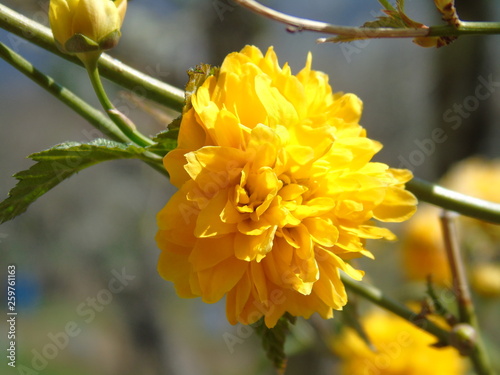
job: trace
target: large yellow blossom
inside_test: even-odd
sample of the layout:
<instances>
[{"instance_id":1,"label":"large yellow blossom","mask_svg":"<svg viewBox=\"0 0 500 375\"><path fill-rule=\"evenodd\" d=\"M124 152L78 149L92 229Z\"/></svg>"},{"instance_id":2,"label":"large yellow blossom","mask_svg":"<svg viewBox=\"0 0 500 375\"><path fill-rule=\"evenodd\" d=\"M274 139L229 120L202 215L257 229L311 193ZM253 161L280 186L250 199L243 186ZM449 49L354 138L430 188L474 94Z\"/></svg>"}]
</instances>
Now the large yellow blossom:
<instances>
[{"instance_id":1,"label":"large yellow blossom","mask_svg":"<svg viewBox=\"0 0 500 375\"><path fill-rule=\"evenodd\" d=\"M405 220L415 212L416 198L404 189L404 184L412 177L410 171L391 169L386 165L369 161L383 146L366 137L366 132L359 124L362 102L352 94L333 94L326 74L311 69L311 55L305 66L295 77L286 63L282 69L272 48L263 56L258 48L248 45L241 52L228 55L217 74L208 78L192 97L192 107L183 115L177 148L163 158L172 182L179 189L158 215L157 243L162 250L159 261L159 272L165 279L173 281L180 297L202 297L203 301L213 303L226 296L226 311L229 322L250 324L264 316L267 327L272 327L285 312L298 316L308 317L317 311L325 319L333 316L333 309L341 309L348 300L339 275L340 269L359 281L364 273L353 268L345 261L362 255L371 256L364 246L366 238L395 238L388 229L376 227L370 220L397 222Z\"/></svg>"},{"instance_id":2,"label":"large yellow blossom","mask_svg":"<svg viewBox=\"0 0 500 375\"><path fill-rule=\"evenodd\" d=\"M435 337L400 318L382 311L376 310L368 315L361 321L374 348L369 348L353 329L349 328L341 335L334 340L333 349L342 359L341 370L341 375L363 375L367 374L380 375L460 375L466 373L466 367L457 350L450 347L437 349L430 346L436 342Z\"/></svg>"}]
</instances>

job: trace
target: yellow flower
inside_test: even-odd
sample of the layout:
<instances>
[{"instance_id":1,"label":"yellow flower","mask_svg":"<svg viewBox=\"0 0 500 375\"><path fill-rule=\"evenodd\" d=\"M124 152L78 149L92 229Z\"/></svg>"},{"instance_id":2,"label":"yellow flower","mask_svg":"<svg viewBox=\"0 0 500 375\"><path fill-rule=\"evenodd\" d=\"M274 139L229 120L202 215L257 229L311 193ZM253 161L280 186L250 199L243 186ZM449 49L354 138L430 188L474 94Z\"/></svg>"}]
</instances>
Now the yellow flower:
<instances>
[{"instance_id":1,"label":"yellow flower","mask_svg":"<svg viewBox=\"0 0 500 375\"><path fill-rule=\"evenodd\" d=\"M376 310L363 318L362 322L370 341L374 345L375 350L370 349L353 329L348 328L338 337L333 341L333 351L342 359L341 368L341 375L363 375L367 374L376 375L458 375L466 373L466 367L457 350L451 347L438 349L430 346L437 341L433 336L398 317L379 310Z\"/></svg>"},{"instance_id":2,"label":"yellow flower","mask_svg":"<svg viewBox=\"0 0 500 375\"><path fill-rule=\"evenodd\" d=\"M371 157L381 149L380 144L367 138L359 122L363 103L353 94L333 94L326 74L311 69L311 55L305 66L295 77L286 63L282 69L272 48L263 56L258 48L248 45L241 52L228 55L217 74L208 78L192 96L192 107L183 115L177 148L165 156L164 163L174 185L179 189L157 216L159 231L156 238L161 251L158 268L163 278L173 281L180 297L202 297L203 301L213 303L226 296L226 311L229 322L250 324L264 316L267 327L272 327L285 312L298 316L308 317L317 311L325 319L333 316L333 309L341 309L348 300L338 270L360 280L364 272L353 269L346 261L362 255L372 256L364 245L367 238L395 238L388 229L376 227L370 219L397 223L407 219L415 212L416 198L404 189L404 184L412 177L410 171L391 169L386 164L370 162Z\"/></svg>"},{"instance_id":3,"label":"yellow flower","mask_svg":"<svg viewBox=\"0 0 500 375\"><path fill-rule=\"evenodd\" d=\"M50 23L56 44L61 51L68 54L76 54L97 52L109 49L113 47L117 44L120 37L120 31L126 11L127 5L127 0L50 0L49 15Z\"/></svg>"}]
</instances>

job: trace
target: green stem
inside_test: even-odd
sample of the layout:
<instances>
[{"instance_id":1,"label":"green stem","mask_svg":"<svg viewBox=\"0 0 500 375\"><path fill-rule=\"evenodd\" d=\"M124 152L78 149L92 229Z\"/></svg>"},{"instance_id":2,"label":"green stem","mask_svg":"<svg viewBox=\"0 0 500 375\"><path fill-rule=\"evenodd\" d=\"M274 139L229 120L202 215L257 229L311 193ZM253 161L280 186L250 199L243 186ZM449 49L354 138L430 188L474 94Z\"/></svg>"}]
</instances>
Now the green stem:
<instances>
[{"instance_id":1,"label":"green stem","mask_svg":"<svg viewBox=\"0 0 500 375\"><path fill-rule=\"evenodd\" d=\"M152 140L136 130L135 125L122 114L118 112L109 99L102 84L97 65L94 60L89 63L87 61L85 65L89 75L92 85L101 104L110 118L127 137L133 142L142 147L146 147L155 143Z\"/></svg>"},{"instance_id":2,"label":"green stem","mask_svg":"<svg viewBox=\"0 0 500 375\"><path fill-rule=\"evenodd\" d=\"M429 28L429 36L451 36L474 35L481 35L500 34L500 22L477 22L461 21L460 26L456 27L449 25L445 25L433 26Z\"/></svg>"},{"instance_id":3,"label":"green stem","mask_svg":"<svg viewBox=\"0 0 500 375\"><path fill-rule=\"evenodd\" d=\"M456 192L418 178L414 178L405 185L407 189L417 196L418 199L438 206L448 210L457 212L463 215L498 224L500 224L500 204L486 201Z\"/></svg>"},{"instance_id":4,"label":"green stem","mask_svg":"<svg viewBox=\"0 0 500 375\"><path fill-rule=\"evenodd\" d=\"M99 60L99 66L102 75L107 78L125 88L132 90L139 88L144 89L143 93L145 97L162 105L180 112L184 104L184 92L177 88L140 72L105 54L103 54ZM83 65L81 61L74 56L67 55L58 50L54 43L50 29L12 10L4 5L0 4L0 27L53 53L67 60L80 65Z\"/></svg>"},{"instance_id":5,"label":"green stem","mask_svg":"<svg viewBox=\"0 0 500 375\"><path fill-rule=\"evenodd\" d=\"M341 273L341 280L347 289L383 308L394 313L414 325L434 335L438 340L439 344L447 345L451 345L450 332L440 327L431 321L424 317L419 315L406 307L387 297L378 289L363 282L356 281Z\"/></svg>"},{"instance_id":6,"label":"green stem","mask_svg":"<svg viewBox=\"0 0 500 375\"><path fill-rule=\"evenodd\" d=\"M37 69L28 61L0 42L0 57L29 78L53 95L58 99L83 117L99 130L111 139L121 142L129 142L128 138L120 131L112 121L105 117L103 113L88 104L69 90L56 83L52 78L46 75Z\"/></svg>"},{"instance_id":7,"label":"green stem","mask_svg":"<svg viewBox=\"0 0 500 375\"><path fill-rule=\"evenodd\" d=\"M115 124L100 111L90 105L69 90L56 83L54 79L46 75L37 69L28 61L0 42L0 57L40 86L50 93L85 119L91 124L107 136L116 141L125 143L129 142L128 137L120 131ZM150 160L145 162L164 175L168 175L159 158L155 157L149 152L145 156L151 155Z\"/></svg>"}]
</instances>

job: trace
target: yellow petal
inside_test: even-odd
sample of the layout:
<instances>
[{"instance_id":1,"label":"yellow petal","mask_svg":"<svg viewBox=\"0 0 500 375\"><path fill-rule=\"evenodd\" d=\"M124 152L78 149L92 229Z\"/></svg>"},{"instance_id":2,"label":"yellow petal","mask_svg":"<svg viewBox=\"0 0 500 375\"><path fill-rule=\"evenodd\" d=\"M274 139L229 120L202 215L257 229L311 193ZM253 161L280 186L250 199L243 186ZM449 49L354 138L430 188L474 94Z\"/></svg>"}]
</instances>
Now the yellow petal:
<instances>
[{"instance_id":1,"label":"yellow petal","mask_svg":"<svg viewBox=\"0 0 500 375\"><path fill-rule=\"evenodd\" d=\"M64 46L67 40L74 35L72 25L74 13L79 0L51 0L49 8L49 19L54 38L58 42L60 46Z\"/></svg>"},{"instance_id":2,"label":"yellow petal","mask_svg":"<svg viewBox=\"0 0 500 375\"><path fill-rule=\"evenodd\" d=\"M259 75L255 77L255 84L256 92L267 113L268 119L267 117L268 125L271 127L278 125L293 126L298 120L298 116L296 111L292 104L274 87L272 87L271 80L267 77L263 75Z\"/></svg>"},{"instance_id":3,"label":"yellow petal","mask_svg":"<svg viewBox=\"0 0 500 375\"><path fill-rule=\"evenodd\" d=\"M387 189L384 201L373 211L374 217L379 220L389 222L400 222L408 219L415 213L416 209L417 200L413 194L402 188L396 187L391 187Z\"/></svg>"},{"instance_id":4,"label":"yellow petal","mask_svg":"<svg viewBox=\"0 0 500 375\"><path fill-rule=\"evenodd\" d=\"M193 294L190 286L189 279L191 271L191 267L185 254L181 251L172 251L176 248L182 248L172 244L168 246L170 250L161 252L158 262L158 271L161 277L174 283L176 290L179 296L185 298L192 298L198 295ZM185 247L184 250L188 250Z\"/></svg>"},{"instance_id":5,"label":"yellow petal","mask_svg":"<svg viewBox=\"0 0 500 375\"><path fill-rule=\"evenodd\" d=\"M311 147L304 146L298 145L290 145L288 146L287 147L287 151L290 155L290 156L296 163L300 165L304 165L308 163L313 160L315 156L314 151Z\"/></svg>"},{"instance_id":6,"label":"yellow petal","mask_svg":"<svg viewBox=\"0 0 500 375\"><path fill-rule=\"evenodd\" d=\"M215 239L211 238L206 238L197 240L189 256L189 261L192 265L194 271L196 272L210 268L231 257L234 256L233 244L234 240L234 236L224 236L224 237Z\"/></svg>"},{"instance_id":7,"label":"yellow petal","mask_svg":"<svg viewBox=\"0 0 500 375\"><path fill-rule=\"evenodd\" d=\"M367 225L362 225L357 227L352 228L342 227L345 229L352 233L353 233L360 237L368 239L379 239L383 238L389 240L395 240L396 236L390 230L386 228L378 227Z\"/></svg>"},{"instance_id":8,"label":"yellow petal","mask_svg":"<svg viewBox=\"0 0 500 375\"><path fill-rule=\"evenodd\" d=\"M227 190L221 190L216 194L200 212L197 219L194 232L194 236L198 238L204 238L211 237L215 238L223 236L227 234L235 232L236 228L236 224L229 224L222 221L221 216L224 209L228 201L228 194Z\"/></svg>"},{"instance_id":9,"label":"yellow petal","mask_svg":"<svg viewBox=\"0 0 500 375\"><path fill-rule=\"evenodd\" d=\"M271 227L259 235L246 235L239 232L236 232L234 246L235 256L239 259L246 261L254 261L260 262L273 247L274 237L277 227Z\"/></svg>"},{"instance_id":10,"label":"yellow petal","mask_svg":"<svg viewBox=\"0 0 500 375\"><path fill-rule=\"evenodd\" d=\"M326 247L331 247L335 245L338 239L339 235L339 231L336 226L331 223L330 221L316 217L314 218L308 218L303 221L309 232L314 241L319 244Z\"/></svg>"},{"instance_id":11,"label":"yellow petal","mask_svg":"<svg viewBox=\"0 0 500 375\"><path fill-rule=\"evenodd\" d=\"M213 146L207 146L195 151L186 154L187 163L185 168L190 177L197 182L201 189L209 196L214 194L218 191L234 184L234 182L239 176L245 162L244 152L233 148Z\"/></svg>"},{"instance_id":12,"label":"yellow petal","mask_svg":"<svg viewBox=\"0 0 500 375\"><path fill-rule=\"evenodd\" d=\"M283 199L284 200L293 200L297 198L307 191L309 189L308 188L302 185L296 184L289 184L280 189L279 194Z\"/></svg>"},{"instance_id":13,"label":"yellow petal","mask_svg":"<svg viewBox=\"0 0 500 375\"><path fill-rule=\"evenodd\" d=\"M198 272L198 276L202 294L203 301L209 303L214 303L221 299L228 291L232 289L241 278L248 267L248 263L232 257L223 261L211 268Z\"/></svg>"},{"instance_id":14,"label":"yellow petal","mask_svg":"<svg viewBox=\"0 0 500 375\"><path fill-rule=\"evenodd\" d=\"M260 263L252 262L250 264L250 270L251 278L254 284L258 294L260 302L266 302L267 304L269 298L268 291L267 279L263 268Z\"/></svg>"},{"instance_id":15,"label":"yellow petal","mask_svg":"<svg viewBox=\"0 0 500 375\"><path fill-rule=\"evenodd\" d=\"M176 149L169 152L163 159L163 163L170 176L170 182L179 189L186 181L190 179L189 175L186 171L184 167L187 162L185 155L187 152L187 150L180 149Z\"/></svg>"},{"instance_id":16,"label":"yellow petal","mask_svg":"<svg viewBox=\"0 0 500 375\"><path fill-rule=\"evenodd\" d=\"M228 321L232 324L236 324L243 310L249 299L252 288L251 280L248 271L241 277L241 278L234 288L229 291L226 297L226 314Z\"/></svg>"},{"instance_id":17,"label":"yellow petal","mask_svg":"<svg viewBox=\"0 0 500 375\"><path fill-rule=\"evenodd\" d=\"M266 231L273 225L263 218L255 221L250 219L239 222L237 226L237 230L241 233L245 235L253 236L260 235Z\"/></svg>"}]
</instances>

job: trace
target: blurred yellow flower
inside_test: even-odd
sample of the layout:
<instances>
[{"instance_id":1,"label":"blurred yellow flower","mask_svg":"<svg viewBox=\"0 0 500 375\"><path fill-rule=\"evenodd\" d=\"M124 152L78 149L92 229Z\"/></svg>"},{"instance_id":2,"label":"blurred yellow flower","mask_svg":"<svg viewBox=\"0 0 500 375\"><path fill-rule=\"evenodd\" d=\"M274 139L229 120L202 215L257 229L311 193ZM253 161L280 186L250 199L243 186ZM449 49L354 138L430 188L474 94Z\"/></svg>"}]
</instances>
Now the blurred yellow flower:
<instances>
[{"instance_id":1,"label":"blurred yellow flower","mask_svg":"<svg viewBox=\"0 0 500 375\"><path fill-rule=\"evenodd\" d=\"M333 340L333 351L342 359L341 368L341 375L438 375L456 375L465 374L466 366L456 349L450 347L437 349L430 346L437 341L431 334L419 329L401 318L394 315L390 315L384 311L376 310L363 318L362 323L371 342L376 350L371 350L353 329L348 328L338 337Z\"/></svg>"},{"instance_id":2,"label":"blurred yellow flower","mask_svg":"<svg viewBox=\"0 0 500 375\"><path fill-rule=\"evenodd\" d=\"M498 188L500 185L500 159L493 159L489 160L481 157L471 157L454 165L452 169L444 176L441 182L444 186L468 195L498 203L500 203L500 191Z\"/></svg>"},{"instance_id":3,"label":"blurred yellow flower","mask_svg":"<svg viewBox=\"0 0 500 375\"><path fill-rule=\"evenodd\" d=\"M49 13L49 20L56 44L61 51L68 54L83 54L106 50L113 47L117 44L120 37L120 31L126 11L127 5L127 0L50 0Z\"/></svg>"},{"instance_id":4,"label":"blurred yellow flower","mask_svg":"<svg viewBox=\"0 0 500 375\"><path fill-rule=\"evenodd\" d=\"M441 179L441 184L446 187L461 193L496 203L500 203L500 159L487 159L480 157L470 157L454 165L446 175ZM498 256L500 249L500 227L497 225L465 217L461 217L461 228L464 248L470 250L473 254L478 263L489 263L493 261L500 261Z\"/></svg>"},{"instance_id":5,"label":"blurred yellow flower","mask_svg":"<svg viewBox=\"0 0 500 375\"><path fill-rule=\"evenodd\" d=\"M471 283L475 291L479 294L485 297L500 297L500 264L482 264L473 268L471 272Z\"/></svg>"},{"instance_id":6,"label":"blurred yellow flower","mask_svg":"<svg viewBox=\"0 0 500 375\"><path fill-rule=\"evenodd\" d=\"M416 198L404 189L404 183L413 177L408 170L390 169L387 165L369 161L383 146L366 137L366 132L359 124L362 102L352 94L332 93L326 74L311 69L311 55L307 59L306 66L294 76L286 63L281 69L272 47L264 56L258 48L248 45L241 52L228 55L217 74L209 77L192 96L192 107L183 115L177 147L163 159L173 184L180 189L157 215L159 230L156 238L161 251L158 268L163 278L173 281L180 297L202 297L203 301L213 303L226 296L226 311L229 322L251 324L264 316L267 327L272 327L285 312L306 318L316 312L325 318L333 317L333 309L341 309L348 300L338 270L360 280L364 273L353 268L345 261L362 255L373 256L365 247L365 238L395 238L388 229L376 227L371 219L396 223L407 219L415 212Z\"/></svg>"},{"instance_id":7,"label":"blurred yellow flower","mask_svg":"<svg viewBox=\"0 0 500 375\"><path fill-rule=\"evenodd\" d=\"M424 280L430 275L434 283L441 285L451 285L451 276L443 241L440 222L439 218L440 210L434 206L426 205L421 205L416 215L408 221L406 230L403 236L403 262L406 275L409 279L417 281Z\"/></svg>"},{"instance_id":8,"label":"blurred yellow flower","mask_svg":"<svg viewBox=\"0 0 500 375\"><path fill-rule=\"evenodd\" d=\"M417 214L408 221L403 244L403 258L404 268L408 277L413 280L425 280L430 273L435 284L451 285L451 278L443 241L439 219L440 209L427 205L422 205ZM493 290L497 289L500 276L496 278L491 268L483 265L493 262L498 262L498 256L500 233L500 226L461 216L459 221L460 239L464 250L470 250L471 259L470 268L473 284L477 292L490 296L494 295ZM500 203L500 194L498 188L500 184L500 160L488 160L478 157L471 157L456 164L450 170L440 181L441 185L464 194L493 202Z\"/></svg>"}]
</instances>

